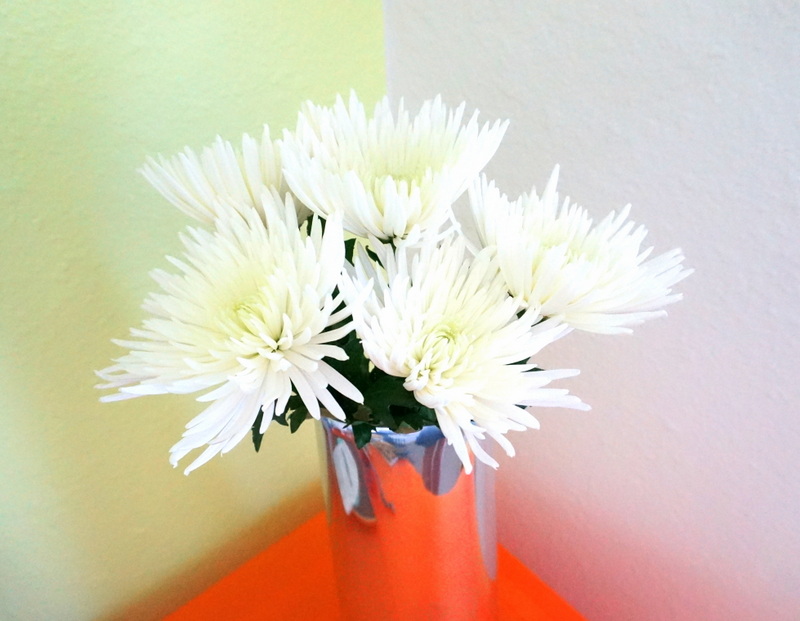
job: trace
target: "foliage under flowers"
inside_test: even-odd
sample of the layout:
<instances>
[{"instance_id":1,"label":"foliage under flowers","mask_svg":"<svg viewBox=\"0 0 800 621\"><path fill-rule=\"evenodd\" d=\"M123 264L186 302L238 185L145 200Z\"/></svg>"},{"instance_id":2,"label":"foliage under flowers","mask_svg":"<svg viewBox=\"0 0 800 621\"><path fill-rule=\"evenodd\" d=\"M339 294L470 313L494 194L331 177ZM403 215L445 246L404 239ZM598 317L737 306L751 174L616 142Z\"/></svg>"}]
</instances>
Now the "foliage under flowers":
<instances>
[{"instance_id":1,"label":"foliage under flowers","mask_svg":"<svg viewBox=\"0 0 800 621\"><path fill-rule=\"evenodd\" d=\"M352 426L355 441L360 448L369 442L374 428L385 427L402 431L414 431L428 425L437 425L435 411L416 402L412 393L404 388L402 378L387 375L377 368L371 368L355 332L351 332L342 345L349 358L344 361L332 361L331 365L351 381L363 394L363 403L341 396L339 400L347 420ZM272 418L278 423L289 427L293 433L310 415L297 396L289 400L287 412ZM260 412L253 426L253 441L257 451L260 447L263 436L259 429L264 412Z\"/></svg>"},{"instance_id":2,"label":"foliage under flowers","mask_svg":"<svg viewBox=\"0 0 800 621\"><path fill-rule=\"evenodd\" d=\"M559 209L555 172L540 199L534 192L512 202L480 174L504 135L506 123L478 125L476 113L464 124L464 105L450 111L437 99L426 103L413 119L401 104L395 115L384 99L370 118L353 95L329 108L305 104L295 130L274 141L266 127L260 142L245 135L240 151L221 139L198 155L188 149L172 159L149 160L142 173L166 199L206 227L187 229L184 259L168 258L179 273L153 272L161 291L150 295L143 308L149 315L128 341L115 341L130 351L98 375L119 392L102 398L109 401L149 394L202 392L197 400L211 404L188 424L182 439L171 449L173 464L194 449L206 447L186 472L225 452L251 433L257 451L272 420L296 430L306 419L333 416L351 425L358 445L366 444L376 426L411 432L430 424L439 426L469 472L474 457L493 466L498 465L481 444L488 436L513 455L507 432L539 427L528 406L587 408L579 399L548 384L578 371L540 369L529 359L544 347L574 328L614 334L663 313L662 307L681 298L670 289L686 275L679 249L649 260L650 249L640 249L646 230L627 221L628 208L594 225L583 209L566 201ZM477 240L467 240L452 205L468 189Z\"/></svg>"}]
</instances>

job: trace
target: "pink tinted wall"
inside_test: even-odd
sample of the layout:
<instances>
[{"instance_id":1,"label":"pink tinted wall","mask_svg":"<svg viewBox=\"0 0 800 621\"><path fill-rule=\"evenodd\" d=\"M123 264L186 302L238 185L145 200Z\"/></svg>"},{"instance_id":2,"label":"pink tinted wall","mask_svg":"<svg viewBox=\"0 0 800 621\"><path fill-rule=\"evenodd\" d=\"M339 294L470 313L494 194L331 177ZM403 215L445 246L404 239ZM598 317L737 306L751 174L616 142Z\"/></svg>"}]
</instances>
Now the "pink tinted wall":
<instances>
[{"instance_id":1,"label":"pink tinted wall","mask_svg":"<svg viewBox=\"0 0 800 621\"><path fill-rule=\"evenodd\" d=\"M488 171L510 195L544 184L554 164L561 163L561 190L600 216L631 201L633 220L646 224L657 251L681 245L695 274L679 286L686 299L669 309L670 317L643 325L627 338L573 334L556 344L537 361L548 367L580 367L582 376L561 383L593 406L592 412L538 411L542 431L511 435L519 454L500 465L499 508L501 541L593 621L631 619L791 620L800 618L800 484L797 453L800 446L800 360L796 348L799 257L797 242L800 156L800 5L788 2L753 3L740 0L593 3L510 0L505 2L384 0L389 93L415 104L440 92L451 105L465 99L488 118L510 117L511 127Z\"/></svg>"}]
</instances>

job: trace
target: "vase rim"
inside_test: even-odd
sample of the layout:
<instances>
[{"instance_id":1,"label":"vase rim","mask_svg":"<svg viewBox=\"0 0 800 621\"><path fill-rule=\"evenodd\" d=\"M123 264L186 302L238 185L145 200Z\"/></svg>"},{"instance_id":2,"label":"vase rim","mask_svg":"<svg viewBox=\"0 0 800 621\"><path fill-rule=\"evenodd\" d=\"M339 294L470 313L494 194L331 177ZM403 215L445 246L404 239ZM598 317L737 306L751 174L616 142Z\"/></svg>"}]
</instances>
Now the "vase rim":
<instances>
[{"instance_id":1,"label":"vase rim","mask_svg":"<svg viewBox=\"0 0 800 621\"><path fill-rule=\"evenodd\" d=\"M445 437L440 428L435 425L426 425L422 429L406 433L398 432L386 427L379 427L373 428L372 433L373 438L377 438L395 445L402 445L418 443L421 436L425 436L425 443L432 442ZM330 417L323 416L320 419L321 424L339 429L343 433L352 435L352 429L349 424L344 421Z\"/></svg>"}]
</instances>

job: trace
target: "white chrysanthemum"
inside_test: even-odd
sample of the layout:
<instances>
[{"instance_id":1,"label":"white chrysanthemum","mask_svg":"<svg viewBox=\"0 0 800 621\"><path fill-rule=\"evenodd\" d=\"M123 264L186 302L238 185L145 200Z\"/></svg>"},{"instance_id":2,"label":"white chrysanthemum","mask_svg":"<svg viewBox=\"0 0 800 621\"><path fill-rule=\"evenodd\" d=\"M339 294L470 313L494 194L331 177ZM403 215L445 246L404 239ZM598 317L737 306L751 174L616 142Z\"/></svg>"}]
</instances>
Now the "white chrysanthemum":
<instances>
[{"instance_id":1,"label":"white chrysanthemum","mask_svg":"<svg viewBox=\"0 0 800 621\"><path fill-rule=\"evenodd\" d=\"M479 127L476 113L464 124L464 103L454 110L447 108L439 98L424 103L413 119L401 103L395 117L386 98L377 104L372 119L367 117L363 106L352 93L348 105L339 97L332 108L320 107L308 101L300 113L295 134L286 133L282 145L284 175L291 190L311 209L324 218L336 212L343 214L344 229L360 237L374 236L379 239L417 239L422 232L439 228L451 214L451 206L494 154L506 129L507 122Z\"/></svg>"},{"instance_id":2,"label":"white chrysanthemum","mask_svg":"<svg viewBox=\"0 0 800 621\"><path fill-rule=\"evenodd\" d=\"M671 287L691 273L680 265L684 258L679 248L650 259L652 248L641 249L647 230L628 221L630 204L618 214L613 212L595 226L583 208L565 199L560 208L556 188L558 173L557 166L540 198L534 191L512 202L485 178L475 182L469 191L471 208L483 247L494 249L509 291L522 308L531 308L544 317L556 317L576 329L607 334L632 332L629 328L651 318L665 315L662 307L681 299L681 294L671 294Z\"/></svg>"},{"instance_id":3,"label":"white chrysanthemum","mask_svg":"<svg viewBox=\"0 0 800 621\"><path fill-rule=\"evenodd\" d=\"M108 382L99 388L118 388L120 392L103 398L108 401L153 394L188 393L212 389L197 400L214 403L189 423L182 439L171 449L173 466L191 450L209 445L187 469L187 473L236 445L250 430L261 408L263 415L260 431L264 432L274 416L284 412L293 388L313 416L320 417L320 403L334 415L344 416L329 387L359 402L363 398L354 386L325 362L325 358L347 359L341 347L329 344L352 330L352 322L330 330L349 316L349 310L337 311L341 300L332 298L344 263L343 232L338 217L328 220L323 234L320 220L314 219L307 232L298 227L292 198L287 196L284 203L275 193L261 197L267 225L253 208L230 209L211 232L194 228L181 238L186 248L185 260L168 258L180 271L174 275L158 269L151 274L163 291L149 295L142 308L150 314L140 329L130 330L136 340L114 341L131 351L98 375Z\"/></svg>"},{"instance_id":4,"label":"white chrysanthemum","mask_svg":"<svg viewBox=\"0 0 800 621\"><path fill-rule=\"evenodd\" d=\"M270 138L269 128L265 125L260 142L247 134L243 135L241 151L219 136L212 146L203 148L199 156L187 146L183 152L168 159L161 156L157 160L150 157L140 171L144 177L171 203L183 212L209 226L218 215L220 203L242 207L255 207L263 215L262 197L273 189L284 195L287 189L282 176L279 145ZM301 222L308 214L308 210L300 204L296 203Z\"/></svg>"},{"instance_id":5,"label":"white chrysanthemum","mask_svg":"<svg viewBox=\"0 0 800 621\"><path fill-rule=\"evenodd\" d=\"M531 405L587 408L576 397L568 395L566 390L545 388L551 380L578 374L572 370L541 371L525 361L570 328L547 321L531 327L536 318L530 313L517 318L517 304L508 296L495 264L485 252L470 260L466 254L463 240L447 240L439 247L426 246L410 260L402 247L396 254L372 240L386 271L375 265L362 252L358 258L354 274L346 275L342 285L348 303L353 306L353 319L369 360L387 374L405 379L404 385L420 403L435 410L440 428L455 449L467 471L471 471L470 450L481 461L496 467L497 463L480 445L478 441L491 436L512 456L514 450L504 434L510 430L538 428L538 421L522 407Z\"/></svg>"}]
</instances>

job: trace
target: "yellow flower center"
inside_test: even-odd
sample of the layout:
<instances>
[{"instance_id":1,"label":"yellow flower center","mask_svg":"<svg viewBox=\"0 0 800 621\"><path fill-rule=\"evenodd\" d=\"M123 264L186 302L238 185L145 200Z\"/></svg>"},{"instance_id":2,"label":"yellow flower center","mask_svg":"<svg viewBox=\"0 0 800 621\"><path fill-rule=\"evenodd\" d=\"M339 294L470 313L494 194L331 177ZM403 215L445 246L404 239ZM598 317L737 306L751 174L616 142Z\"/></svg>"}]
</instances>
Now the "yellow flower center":
<instances>
[{"instance_id":1,"label":"yellow flower center","mask_svg":"<svg viewBox=\"0 0 800 621\"><path fill-rule=\"evenodd\" d=\"M412 352L411 369L405 383L407 389L413 390L420 401L431 408L441 404L442 399L446 399L441 393L452 386L458 376L468 364L473 339L456 325L443 323L422 337Z\"/></svg>"},{"instance_id":2,"label":"yellow flower center","mask_svg":"<svg viewBox=\"0 0 800 621\"><path fill-rule=\"evenodd\" d=\"M220 322L226 335L241 341L250 343L255 348L276 352L291 345L291 335L286 334L288 326L284 325L283 312L275 307L275 299L262 288L253 293L241 297L232 304L222 308L218 316Z\"/></svg>"}]
</instances>

